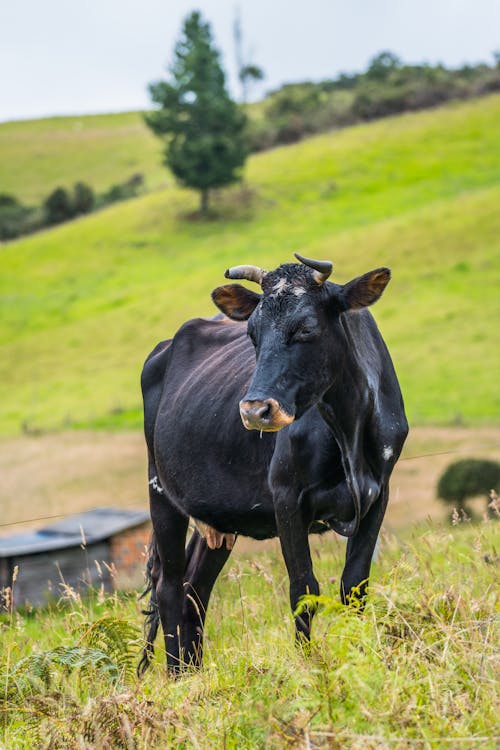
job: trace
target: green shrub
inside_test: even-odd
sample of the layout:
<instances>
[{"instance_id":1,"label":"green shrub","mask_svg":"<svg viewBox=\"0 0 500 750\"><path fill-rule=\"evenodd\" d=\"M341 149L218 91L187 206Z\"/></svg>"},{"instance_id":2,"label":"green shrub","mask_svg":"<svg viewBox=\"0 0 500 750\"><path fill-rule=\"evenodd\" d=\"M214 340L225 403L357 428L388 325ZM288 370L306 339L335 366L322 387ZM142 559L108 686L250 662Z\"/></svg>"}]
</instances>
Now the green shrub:
<instances>
[{"instance_id":1,"label":"green shrub","mask_svg":"<svg viewBox=\"0 0 500 750\"><path fill-rule=\"evenodd\" d=\"M37 227L37 223L35 217L35 209L24 205L17 200L14 196L7 194L0 194L0 241L13 239L21 235L34 231Z\"/></svg>"},{"instance_id":2,"label":"green shrub","mask_svg":"<svg viewBox=\"0 0 500 750\"><path fill-rule=\"evenodd\" d=\"M288 84L266 95L264 117L256 124L251 122L247 130L250 150L261 150L283 143L291 143L313 133L410 111L433 107L451 99L464 99L500 90L500 67L481 64L449 70L442 65L407 65L391 52L386 51L374 56L365 73L353 74L341 74L335 79L316 83L308 82Z\"/></svg>"},{"instance_id":3,"label":"green shrub","mask_svg":"<svg viewBox=\"0 0 500 750\"><path fill-rule=\"evenodd\" d=\"M118 183L111 186L101 197L99 203L102 206L123 200L126 200L136 196L142 187L144 182L143 174L139 173L136 173L122 183Z\"/></svg>"},{"instance_id":4,"label":"green shrub","mask_svg":"<svg viewBox=\"0 0 500 750\"><path fill-rule=\"evenodd\" d=\"M66 221L74 216L74 209L72 201L68 192L65 188L58 187L48 196L43 205L44 208L45 222L49 225L57 224Z\"/></svg>"},{"instance_id":5,"label":"green shrub","mask_svg":"<svg viewBox=\"0 0 500 750\"><path fill-rule=\"evenodd\" d=\"M0 196L0 209L16 207L20 205L18 200L15 196L8 194L2 193Z\"/></svg>"},{"instance_id":6,"label":"green shrub","mask_svg":"<svg viewBox=\"0 0 500 750\"><path fill-rule=\"evenodd\" d=\"M89 213L93 210L95 203L95 197L93 189L83 182L80 181L75 184L73 194L73 207L74 215L81 215Z\"/></svg>"},{"instance_id":7,"label":"green shrub","mask_svg":"<svg viewBox=\"0 0 500 750\"><path fill-rule=\"evenodd\" d=\"M452 504L459 509L463 509L467 499L481 495L487 497L490 490L498 490L500 485L500 464L493 461L481 459L464 459L451 464L445 471L439 480L437 487L438 497L447 503Z\"/></svg>"}]
</instances>

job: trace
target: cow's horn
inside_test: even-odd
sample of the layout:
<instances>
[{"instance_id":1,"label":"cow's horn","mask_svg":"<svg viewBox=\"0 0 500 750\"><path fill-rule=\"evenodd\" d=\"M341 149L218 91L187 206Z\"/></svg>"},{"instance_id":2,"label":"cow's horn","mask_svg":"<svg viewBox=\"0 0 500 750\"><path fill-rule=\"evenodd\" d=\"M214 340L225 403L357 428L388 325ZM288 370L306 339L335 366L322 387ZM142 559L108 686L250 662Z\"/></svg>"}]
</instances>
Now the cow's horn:
<instances>
[{"instance_id":1,"label":"cow's horn","mask_svg":"<svg viewBox=\"0 0 500 750\"><path fill-rule=\"evenodd\" d=\"M224 273L225 278L232 279L245 279L261 284L263 279L267 272L257 266L247 265L242 265L226 269Z\"/></svg>"},{"instance_id":2,"label":"cow's horn","mask_svg":"<svg viewBox=\"0 0 500 750\"><path fill-rule=\"evenodd\" d=\"M304 257L297 253L293 253L300 262L314 270L313 279L319 284L323 284L328 279L332 272L333 268L333 264L329 261L324 261L309 259Z\"/></svg>"}]
</instances>

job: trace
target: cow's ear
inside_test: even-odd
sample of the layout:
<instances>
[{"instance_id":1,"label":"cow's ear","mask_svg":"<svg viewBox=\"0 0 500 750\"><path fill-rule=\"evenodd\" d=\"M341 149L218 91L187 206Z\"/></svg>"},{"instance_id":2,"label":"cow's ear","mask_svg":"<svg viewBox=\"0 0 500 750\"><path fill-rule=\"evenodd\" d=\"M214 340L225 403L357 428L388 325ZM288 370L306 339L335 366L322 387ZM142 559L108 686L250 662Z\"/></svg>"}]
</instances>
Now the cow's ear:
<instances>
[{"instance_id":1,"label":"cow's ear","mask_svg":"<svg viewBox=\"0 0 500 750\"><path fill-rule=\"evenodd\" d=\"M212 293L212 299L216 306L226 315L233 320L242 321L247 320L253 312L261 299L260 295L238 284L231 284L217 287Z\"/></svg>"},{"instance_id":2,"label":"cow's ear","mask_svg":"<svg viewBox=\"0 0 500 750\"><path fill-rule=\"evenodd\" d=\"M379 299L383 292L391 277L390 269L386 268L378 268L352 280L343 286L341 295L344 302L345 310L358 310L373 304Z\"/></svg>"}]
</instances>

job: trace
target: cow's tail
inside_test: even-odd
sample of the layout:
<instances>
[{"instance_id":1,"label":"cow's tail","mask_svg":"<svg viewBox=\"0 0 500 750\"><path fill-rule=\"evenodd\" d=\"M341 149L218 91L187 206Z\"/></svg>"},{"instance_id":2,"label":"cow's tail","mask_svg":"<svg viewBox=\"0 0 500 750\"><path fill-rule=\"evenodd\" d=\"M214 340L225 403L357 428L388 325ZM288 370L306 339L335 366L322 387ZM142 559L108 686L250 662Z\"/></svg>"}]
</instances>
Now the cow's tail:
<instances>
[{"instance_id":1,"label":"cow's tail","mask_svg":"<svg viewBox=\"0 0 500 750\"><path fill-rule=\"evenodd\" d=\"M154 532L153 532L148 550L148 557L145 574L146 584L145 588L139 598L141 599L150 594L149 603L148 607L141 611L146 617L144 625L144 631L145 643L137 669L138 677L142 676L149 666L154 653L154 643L158 630L160 619L157 600L156 587L156 582L160 564L159 556Z\"/></svg>"}]
</instances>

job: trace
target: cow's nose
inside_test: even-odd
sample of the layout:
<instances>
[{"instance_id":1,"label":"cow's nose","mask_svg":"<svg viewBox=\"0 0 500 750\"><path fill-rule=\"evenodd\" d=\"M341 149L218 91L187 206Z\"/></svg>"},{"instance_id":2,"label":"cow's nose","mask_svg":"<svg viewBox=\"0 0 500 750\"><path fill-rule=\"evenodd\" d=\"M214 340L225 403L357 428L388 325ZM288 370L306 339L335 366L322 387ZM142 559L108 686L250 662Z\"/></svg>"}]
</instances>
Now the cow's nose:
<instances>
[{"instance_id":1,"label":"cow's nose","mask_svg":"<svg viewBox=\"0 0 500 750\"><path fill-rule=\"evenodd\" d=\"M275 399L264 399L266 400L246 401L244 400L240 402L240 413L243 424L247 430L276 431L293 421L294 417L286 414Z\"/></svg>"},{"instance_id":2,"label":"cow's nose","mask_svg":"<svg viewBox=\"0 0 500 750\"><path fill-rule=\"evenodd\" d=\"M276 401L269 399L262 401L244 401L240 402L240 413L245 425L249 429L260 429L263 423L267 424L270 420L275 409L279 408Z\"/></svg>"}]
</instances>

